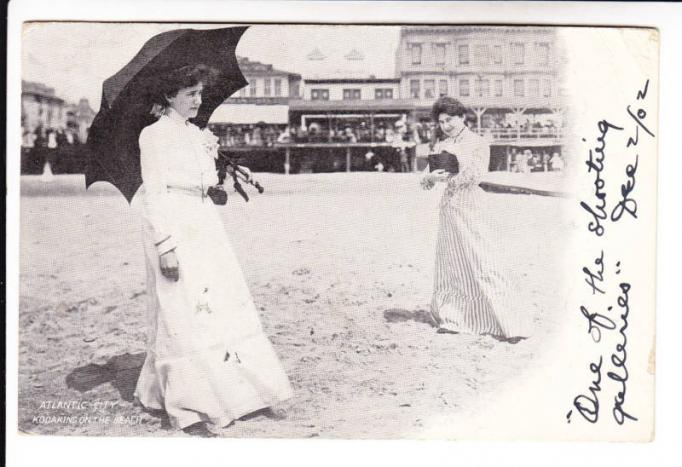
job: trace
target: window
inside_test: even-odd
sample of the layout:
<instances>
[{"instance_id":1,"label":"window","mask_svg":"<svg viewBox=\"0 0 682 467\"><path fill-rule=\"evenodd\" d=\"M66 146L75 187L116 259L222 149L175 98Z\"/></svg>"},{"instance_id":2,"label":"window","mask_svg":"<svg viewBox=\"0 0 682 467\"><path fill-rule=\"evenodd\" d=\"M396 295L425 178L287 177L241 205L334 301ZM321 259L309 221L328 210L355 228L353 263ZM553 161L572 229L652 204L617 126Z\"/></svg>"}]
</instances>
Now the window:
<instances>
[{"instance_id":1,"label":"window","mask_svg":"<svg viewBox=\"0 0 682 467\"><path fill-rule=\"evenodd\" d=\"M490 83L489 79L479 79L476 83L477 88L476 90L476 94L480 97L488 97L490 92Z\"/></svg>"},{"instance_id":2,"label":"window","mask_svg":"<svg viewBox=\"0 0 682 467\"><path fill-rule=\"evenodd\" d=\"M413 98L420 98L420 81L418 80L410 80L410 97Z\"/></svg>"},{"instance_id":3,"label":"window","mask_svg":"<svg viewBox=\"0 0 682 467\"><path fill-rule=\"evenodd\" d=\"M470 95L469 83L469 79L460 79L459 82L459 95L462 97L466 97Z\"/></svg>"},{"instance_id":4,"label":"window","mask_svg":"<svg viewBox=\"0 0 682 467\"><path fill-rule=\"evenodd\" d=\"M543 97L551 97L552 95L552 87L551 80L549 79L543 79Z\"/></svg>"},{"instance_id":5,"label":"window","mask_svg":"<svg viewBox=\"0 0 682 467\"><path fill-rule=\"evenodd\" d=\"M250 95L251 97L255 97L257 94L257 81L255 78L253 81L249 83L249 87Z\"/></svg>"},{"instance_id":6,"label":"window","mask_svg":"<svg viewBox=\"0 0 682 467\"><path fill-rule=\"evenodd\" d=\"M493 48L493 52L492 57L494 65L495 64L502 64L502 47L499 45L494 45Z\"/></svg>"},{"instance_id":7,"label":"window","mask_svg":"<svg viewBox=\"0 0 682 467\"><path fill-rule=\"evenodd\" d=\"M488 45L476 45L474 51L474 62L478 65L488 65L489 61L488 52Z\"/></svg>"},{"instance_id":8,"label":"window","mask_svg":"<svg viewBox=\"0 0 682 467\"><path fill-rule=\"evenodd\" d=\"M274 90L275 96L279 96L278 97L282 95L282 92L281 79L275 79L274 82Z\"/></svg>"},{"instance_id":9,"label":"window","mask_svg":"<svg viewBox=\"0 0 682 467\"><path fill-rule=\"evenodd\" d=\"M524 89L524 81L520 79L516 79L515 81L514 79L514 96L517 97L524 97L525 94Z\"/></svg>"},{"instance_id":10,"label":"window","mask_svg":"<svg viewBox=\"0 0 682 467\"><path fill-rule=\"evenodd\" d=\"M246 97L247 87L246 87L239 89L239 96L242 97Z\"/></svg>"},{"instance_id":11,"label":"window","mask_svg":"<svg viewBox=\"0 0 682 467\"><path fill-rule=\"evenodd\" d=\"M434 98L435 96L435 80L431 79L428 79L424 81L424 97L427 98Z\"/></svg>"},{"instance_id":12,"label":"window","mask_svg":"<svg viewBox=\"0 0 682 467\"><path fill-rule=\"evenodd\" d=\"M393 89L387 88L378 88L376 89L375 90L375 99L392 99L393 97Z\"/></svg>"},{"instance_id":13,"label":"window","mask_svg":"<svg viewBox=\"0 0 682 467\"><path fill-rule=\"evenodd\" d=\"M536 48L537 64L541 66L545 66L549 64L549 44L544 42L542 43L537 43Z\"/></svg>"},{"instance_id":14,"label":"window","mask_svg":"<svg viewBox=\"0 0 682 467\"><path fill-rule=\"evenodd\" d=\"M343 89L343 100L359 100L361 97L361 90L359 89Z\"/></svg>"},{"instance_id":15,"label":"window","mask_svg":"<svg viewBox=\"0 0 682 467\"><path fill-rule=\"evenodd\" d=\"M443 79L439 81L439 96L447 96L448 94L448 81Z\"/></svg>"},{"instance_id":16,"label":"window","mask_svg":"<svg viewBox=\"0 0 682 467\"><path fill-rule=\"evenodd\" d=\"M292 97L296 98L300 97L300 84L299 82L295 82L291 84L289 91L289 96Z\"/></svg>"},{"instance_id":17,"label":"window","mask_svg":"<svg viewBox=\"0 0 682 467\"><path fill-rule=\"evenodd\" d=\"M410 44L410 48L412 64L414 65L421 64L422 56L422 49L421 44L417 43L412 43L414 44Z\"/></svg>"},{"instance_id":18,"label":"window","mask_svg":"<svg viewBox=\"0 0 682 467\"><path fill-rule=\"evenodd\" d=\"M503 94L503 81L498 79L494 81L495 91L495 96L497 97L501 97Z\"/></svg>"},{"instance_id":19,"label":"window","mask_svg":"<svg viewBox=\"0 0 682 467\"><path fill-rule=\"evenodd\" d=\"M329 90L327 89L312 89L311 92L311 99L314 100L329 100Z\"/></svg>"},{"instance_id":20,"label":"window","mask_svg":"<svg viewBox=\"0 0 682 467\"><path fill-rule=\"evenodd\" d=\"M460 65L464 65L469 64L469 46L467 45L459 45L458 50L458 62Z\"/></svg>"},{"instance_id":21,"label":"window","mask_svg":"<svg viewBox=\"0 0 682 467\"><path fill-rule=\"evenodd\" d=\"M539 97L539 79L530 79L529 82L528 91L529 97Z\"/></svg>"},{"instance_id":22,"label":"window","mask_svg":"<svg viewBox=\"0 0 682 467\"><path fill-rule=\"evenodd\" d=\"M437 43L435 44L434 45L434 49L435 61L436 65L444 65L446 60L446 44L442 43Z\"/></svg>"},{"instance_id":23,"label":"window","mask_svg":"<svg viewBox=\"0 0 682 467\"><path fill-rule=\"evenodd\" d=\"M265 79L264 80L264 96L270 96L271 94L271 79L267 78Z\"/></svg>"},{"instance_id":24,"label":"window","mask_svg":"<svg viewBox=\"0 0 682 467\"><path fill-rule=\"evenodd\" d=\"M525 52L523 43L511 43L510 50L511 50L512 64L517 65L524 64L524 58Z\"/></svg>"}]
</instances>

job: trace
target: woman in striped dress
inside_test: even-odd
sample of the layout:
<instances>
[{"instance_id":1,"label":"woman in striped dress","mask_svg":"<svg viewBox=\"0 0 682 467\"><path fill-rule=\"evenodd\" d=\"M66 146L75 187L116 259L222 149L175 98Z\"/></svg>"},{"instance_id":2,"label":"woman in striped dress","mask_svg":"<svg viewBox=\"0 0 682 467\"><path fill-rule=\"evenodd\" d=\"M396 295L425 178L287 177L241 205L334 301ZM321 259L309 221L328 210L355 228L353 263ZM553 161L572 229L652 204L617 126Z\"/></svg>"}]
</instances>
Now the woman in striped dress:
<instances>
[{"instance_id":1,"label":"woman in striped dress","mask_svg":"<svg viewBox=\"0 0 682 467\"><path fill-rule=\"evenodd\" d=\"M429 166L425 169L421 182L423 189L431 189L439 182L447 183L440 204L439 226L436 250L435 280L431 308L433 316L438 324L438 333L451 333L486 334L514 342L529 335L524 313L514 305L508 273L501 267L502 259L493 254L494 229L492 215L485 205L486 194L479 186L480 179L488 169L490 154L489 145L479 136L468 129L464 123L466 108L457 100L444 96L434 103L432 115L437 127L432 152L440 154L444 151L457 157L459 165L459 174L449 174L441 170L430 171Z\"/></svg>"}]
</instances>

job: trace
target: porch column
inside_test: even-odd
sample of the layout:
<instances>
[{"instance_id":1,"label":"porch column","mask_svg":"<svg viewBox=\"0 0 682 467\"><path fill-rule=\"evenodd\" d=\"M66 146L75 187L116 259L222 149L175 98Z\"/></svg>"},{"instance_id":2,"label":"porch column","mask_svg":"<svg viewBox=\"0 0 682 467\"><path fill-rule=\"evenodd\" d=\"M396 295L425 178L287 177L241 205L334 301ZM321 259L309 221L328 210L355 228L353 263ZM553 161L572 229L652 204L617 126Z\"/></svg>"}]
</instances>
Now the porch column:
<instances>
[{"instance_id":1,"label":"porch column","mask_svg":"<svg viewBox=\"0 0 682 467\"><path fill-rule=\"evenodd\" d=\"M287 146L285 149L285 160L284 167L285 175L289 175L290 171L290 147Z\"/></svg>"},{"instance_id":2,"label":"porch column","mask_svg":"<svg viewBox=\"0 0 682 467\"><path fill-rule=\"evenodd\" d=\"M346 148L346 172L351 172L351 147L349 146L347 147Z\"/></svg>"},{"instance_id":3,"label":"porch column","mask_svg":"<svg viewBox=\"0 0 682 467\"><path fill-rule=\"evenodd\" d=\"M488 108L484 107L475 107L471 109L474 111L474 112L477 118L477 126L479 135L482 134L482 116Z\"/></svg>"},{"instance_id":4,"label":"porch column","mask_svg":"<svg viewBox=\"0 0 682 467\"><path fill-rule=\"evenodd\" d=\"M551 107L551 113L554 118L555 122L555 130L556 132L555 137L560 138L563 136L563 132L562 132L564 116L563 114L564 110L562 107Z\"/></svg>"},{"instance_id":5,"label":"porch column","mask_svg":"<svg viewBox=\"0 0 682 467\"><path fill-rule=\"evenodd\" d=\"M524 114L526 110L526 108L518 107L514 107L516 108L512 108L512 114L516 117L516 121L517 139L520 140L521 138L521 119Z\"/></svg>"}]
</instances>

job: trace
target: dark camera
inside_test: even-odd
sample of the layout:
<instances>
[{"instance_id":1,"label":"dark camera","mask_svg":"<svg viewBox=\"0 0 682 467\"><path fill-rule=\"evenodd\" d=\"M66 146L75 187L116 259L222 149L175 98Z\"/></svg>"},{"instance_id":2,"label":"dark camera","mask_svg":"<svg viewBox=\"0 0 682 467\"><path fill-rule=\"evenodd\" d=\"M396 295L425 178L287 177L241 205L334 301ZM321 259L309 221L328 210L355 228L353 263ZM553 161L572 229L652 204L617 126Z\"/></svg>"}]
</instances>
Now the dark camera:
<instances>
[{"instance_id":1,"label":"dark camera","mask_svg":"<svg viewBox=\"0 0 682 467\"><path fill-rule=\"evenodd\" d=\"M214 204L219 205L225 205L227 201L228 196L222 186L212 186L208 188L207 193L208 197L210 197Z\"/></svg>"},{"instance_id":2,"label":"dark camera","mask_svg":"<svg viewBox=\"0 0 682 467\"><path fill-rule=\"evenodd\" d=\"M457 174L459 171L459 164L456 155L450 153L446 151L442 151L441 153L437 154L432 154L428 156L429 169L432 173L435 170L442 169L451 174Z\"/></svg>"}]
</instances>

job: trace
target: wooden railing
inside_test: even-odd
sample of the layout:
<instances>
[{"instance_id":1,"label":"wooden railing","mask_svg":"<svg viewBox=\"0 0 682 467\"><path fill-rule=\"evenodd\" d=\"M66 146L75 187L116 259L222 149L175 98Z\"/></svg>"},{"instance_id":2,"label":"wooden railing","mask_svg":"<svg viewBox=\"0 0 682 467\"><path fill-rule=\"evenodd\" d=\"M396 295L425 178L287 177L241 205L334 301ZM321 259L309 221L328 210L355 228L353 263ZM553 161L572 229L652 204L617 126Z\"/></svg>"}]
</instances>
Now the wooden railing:
<instances>
[{"instance_id":1,"label":"wooden railing","mask_svg":"<svg viewBox=\"0 0 682 467\"><path fill-rule=\"evenodd\" d=\"M516 128L491 128L473 129L482 136L489 136L494 140L508 140L531 139L549 138L556 139L561 139L563 136L562 128L554 127L546 127L534 128L532 127L528 129Z\"/></svg>"}]
</instances>

